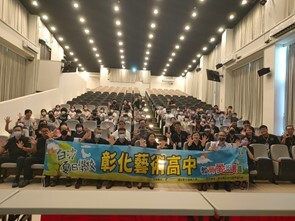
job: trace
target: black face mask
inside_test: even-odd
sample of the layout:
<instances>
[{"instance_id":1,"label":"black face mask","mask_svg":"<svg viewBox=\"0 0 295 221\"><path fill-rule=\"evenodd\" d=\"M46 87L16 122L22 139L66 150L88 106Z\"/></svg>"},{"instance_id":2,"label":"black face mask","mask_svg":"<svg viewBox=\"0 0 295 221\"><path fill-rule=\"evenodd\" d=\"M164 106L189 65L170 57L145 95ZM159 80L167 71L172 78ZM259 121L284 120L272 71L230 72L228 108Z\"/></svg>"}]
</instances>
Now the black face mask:
<instances>
[{"instance_id":1,"label":"black face mask","mask_svg":"<svg viewBox=\"0 0 295 221\"><path fill-rule=\"evenodd\" d=\"M50 117L48 118L53 118L55 116L52 114L47 115Z\"/></svg>"},{"instance_id":2,"label":"black face mask","mask_svg":"<svg viewBox=\"0 0 295 221\"><path fill-rule=\"evenodd\" d=\"M67 135L67 131L66 130L62 130L61 133L62 136L66 136Z\"/></svg>"},{"instance_id":3,"label":"black face mask","mask_svg":"<svg viewBox=\"0 0 295 221\"><path fill-rule=\"evenodd\" d=\"M224 137L219 137L219 141L222 142L223 142L227 139Z\"/></svg>"},{"instance_id":4,"label":"black face mask","mask_svg":"<svg viewBox=\"0 0 295 221\"><path fill-rule=\"evenodd\" d=\"M232 136L233 134L234 136L235 132L234 130L230 130L229 134L230 133Z\"/></svg>"}]
</instances>

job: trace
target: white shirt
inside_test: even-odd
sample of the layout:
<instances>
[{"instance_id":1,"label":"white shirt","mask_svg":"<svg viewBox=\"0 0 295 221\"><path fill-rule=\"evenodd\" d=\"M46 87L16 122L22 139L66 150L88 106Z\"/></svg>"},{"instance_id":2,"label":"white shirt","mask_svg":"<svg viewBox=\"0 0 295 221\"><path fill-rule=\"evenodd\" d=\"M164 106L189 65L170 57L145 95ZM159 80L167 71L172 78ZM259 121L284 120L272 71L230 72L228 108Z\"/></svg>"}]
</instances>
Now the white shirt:
<instances>
[{"instance_id":1,"label":"white shirt","mask_svg":"<svg viewBox=\"0 0 295 221\"><path fill-rule=\"evenodd\" d=\"M222 146L219 141L215 142L211 142L210 146L208 150L212 151L213 150L214 152L213 147L215 147L216 145L217 149L218 150L229 148L233 148L232 144L225 142L224 146L223 144Z\"/></svg>"},{"instance_id":2,"label":"white shirt","mask_svg":"<svg viewBox=\"0 0 295 221\"><path fill-rule=\"evenodd\" d=\"M114 131L111 135L112 136L116 139L120 138L119 137L118 134L118 130ZM127 129L126 132L126 139L129 141L131 141L131 136L129 131Z\"/></svg>"}]
</instances>

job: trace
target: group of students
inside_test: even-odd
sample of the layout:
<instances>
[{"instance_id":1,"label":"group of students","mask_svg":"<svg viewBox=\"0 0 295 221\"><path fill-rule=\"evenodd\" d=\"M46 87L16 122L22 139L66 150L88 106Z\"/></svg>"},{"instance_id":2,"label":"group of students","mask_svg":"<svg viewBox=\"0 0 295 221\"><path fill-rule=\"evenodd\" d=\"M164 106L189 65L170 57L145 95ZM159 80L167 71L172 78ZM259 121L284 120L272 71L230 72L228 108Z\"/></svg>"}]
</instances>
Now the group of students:
<instances>
[{"instance_id":1,"label":"group of students","mask_svg":"<svg viewBox=\"0 0 295 221\"><path fill-rule=\"evenodd\" d=\"M75 137L80 142L98 144L123 145L134 145L138 140L137 145L144 147L158 149L170 149L196 151L204 151L207 144L210 141L208 151L214 151L226 148L245 148L247 151L249 171L255 170L255 159L253 155L253 150L250 144L259 143L269 145L281 143L285 144L290 147L295 145L294 127L290 125L286 127L286 132L280 139L276 136L268 133L268 128L264 125L260 126L260 135L256 137L254 129L248 121L244 121L243 128L238 128L236 116L231 116L231 123L226 131L219 131L219 129L215 124L214 114L218 113L216 107L215 111L211 112L210 116L201 109L195 111L186 109L182 110L178 109L175 115L171 116L168 109L163 117L166 121L167 132L164 139L158 143L155 134L147 125L145 119L140 119L138 130L128 131L125 127L126 119L122 118L119 121L117 130L112 133L109 131L107 139L102 138L102 131L100 127L96 128L93 132L86 128L80 123L76 125L75 131L70 131L66 121L60 123L58 127L53 130L49 123L46 119L41 120L36 130L33 130L34 121L31 117L32 111L26 110L25 115L20 117L15 126L11 129L9 128L10 118L6 117L6 129L11 135L7 142L1 141L0 146L0 164L8 162L17 163L17 172L11 187L23 187L29 184L32 177L32 173L31 164L43 163L46 151L46 140L74 141ZM59 177L51 177L45 176L45 187L59 185ZM208 185L206 184L200 184L197 189L207 191ZM80 188L82 184L82 179L76 179L75 188ZM114 185L114 181L106 181L106 188L110 188ZM225 190L231 191L232 183L225 183ZM66 180L66 186L72 186L72 181L69 176ZM96 186L98 189L102 187L103 182L97 179ZM134 185L130 182L125 182L126 186L130 188ZM143 187L143 182L136 185L139 189ZM148 187L153 189L155 185L149 182ZM24 179L20 183L20 175L24 173ZM218 189L220 184L215 183L213 188ZM242 183L240 188L245 188L246 183ZM30 136L35 131L35 137ZM193 125L192 127L183 127ZM237 136L238 133L243 136ZM124 112L124 108L120 111ZM170 115L169 119L167 115ZM189 120L184 119L189 118Z\"/></svg>"}]
</instances>

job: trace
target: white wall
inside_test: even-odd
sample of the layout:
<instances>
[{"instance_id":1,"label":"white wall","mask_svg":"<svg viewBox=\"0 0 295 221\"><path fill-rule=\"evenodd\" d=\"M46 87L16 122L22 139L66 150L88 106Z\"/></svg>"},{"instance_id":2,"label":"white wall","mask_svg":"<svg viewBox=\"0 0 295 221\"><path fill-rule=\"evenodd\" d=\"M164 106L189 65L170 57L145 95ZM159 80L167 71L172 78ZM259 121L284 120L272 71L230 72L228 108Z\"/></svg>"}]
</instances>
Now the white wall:
<instances>
[{"instance_id":1,"label":"white wall","mask_svg":"<svg viewBox=\"0 0 295 221\"><path fill-rule=\"evenodd\" d=\"M61 71L61 62L59 61L42 60L38 60L38 74L37 91L44 91L56 88L59 86L59 83Z\"/></svg>"},{"instance_id":2,"label":"white wall","mask_svg":"<svg viewBox=\"0 0 295 221\"><path fill-rule=\"evenodd\" d=\"M151 76L150 88L155 89L172 89L177 90L177 89L183 92L185 92L185 78L183 77L173 77L173 83L169 83L161 81L166 77L158 76Z\"/></svg>"},{"instance_id":3,"label":"white wall","mask_svg":"<svg viewBox=\"0 0 295 221\"><path fill-rule=\"evenodd\" d=\"M23 114L25 109L32 109L34 118L39 118L40 114L40 110L44 108L48 110L52 109L56 104L61 104L85 92L87 84L85 80L80 77L77 73L65 73L60 75L60 83L58 88L43 92L18 98L11 100L0 102L0 118L2 122L0 129L0 134L3 135L8 134L4 130L4 120L3 120L6 116L10 116L13 120L10 126L12 127L17 119L19 113Z\"/></svg>"}]
</instances>

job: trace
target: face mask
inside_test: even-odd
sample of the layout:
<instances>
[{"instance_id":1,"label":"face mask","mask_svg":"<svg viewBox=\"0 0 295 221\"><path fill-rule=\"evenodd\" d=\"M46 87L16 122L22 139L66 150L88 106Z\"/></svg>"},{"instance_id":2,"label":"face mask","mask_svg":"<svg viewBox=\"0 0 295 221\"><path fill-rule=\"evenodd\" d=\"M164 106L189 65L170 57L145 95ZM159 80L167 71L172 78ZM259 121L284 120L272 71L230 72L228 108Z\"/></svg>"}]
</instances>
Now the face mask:
<instances>
[{"instance_id":1,"label":"face mask","mask_svg":"<svg viewBox=\"0 0 295 221\"><path fill-rule=\"evenodd\" d=\"M96 116L98 114L96 113L92 113L93 116Z\"/></svg>"},{"instance_id":2,"label":"face mask","mask_svg":"<svg viewBox=\"0 0 295 221\"><path fill-rule=\"evenodd\" d=\"M101 110L100 109L100 113L103 113L105 111Z\"/></svg>"},{"instance_id":3,"label":"face mask","mask_svg":"<svg viewBox=\"0 0 295 221\"><path fill-rule=\"evenodd\" d=\"M184 114L182 113L184 112L179 112L180 115Z\"/></svg>"},{"instance_id":4,"label":"face mask","mask_svg":"<svg viewBox=\"0 0 295 221\"><path fill-rule=\"evenodd\" d=\"M229 133L233 135L235 134L235 131L234 130L230 130L230 132Z\"/></svg>"},{"instance_id":5,"label":"face mask","mask_svg":"<svg viewBox=\"0 0 295 221\"><path fill-rule=\"evenodd\" d=\"M128 117L124 117L123 119L124 121L128 121Z\"/></svg>"},{"instance_id":6,"label":"face mask","mask_svg":"<svg viewBox=\"0 0 295 221\"><path fill-rule=\"evenodd\" d=\"M219 141L222 142L223 142L227 139L224 137L219 137Z\"/></svg>"},{"instance_id":7,"label":"face mask","mask_svg":"<svg viewBox=\"0 0 295 221\"><path fill-rule=\"evenodd\" d=\"M42 112L42 116L46 116L46 112Z\"/></svg>"},{"instance_id":8,"label":"face mask","mask_svg":"<svg viewBox=\"0 0 295 221\"><path fill-rule=\"evenodd\" d=\"M71 112L74 112L75 110L76 109L71 109Z\"/></svg>"},{"instance_id":9,"label":"face mask","mask_svg":"<svg viewBox=\"0 0 295 221\"><path fill-rule=\"evenodd\" d=\"M21 131L14 131L13 133L14 137L21 137L22 133Z\"/></svg>"},{"instance_id":10,"label":"face mask","mask_svg":"<svg viewBox=\"0 0 295 221\"><path fill-rule=\"evenodd\" d=\"M233 118L236 118L238 116L236 115L232 115Z\"/></svg>"},{"instance_id":11,"label":"face mask","mask_svg":"<svg viewBox=\"0 0 295 221\"><path fill-rule=\"evenodd\" d=\"M79 132L80 132L84 129L81 127L79 127L76 129L78 133Z\"/></svg>"},{"instance_id":12,"label":"face mask","mask_svg":"<svg viewBox=\"0 0 295 221\"><path fill-rule=\"evenodd\" d=\"M67 131L66 130L62 130L61 133L62 136L66 136L67 135Z\"/></svg>"},{"instance_id":13,"label":"face mask","mask_svg":"<svg viewBox=\"0 0 295 221\"><path fill-rule=\"evenodd\" d=\"M61 114L65 115L67 113L64 111L62 111Z\"/></svg>"},{"instance_id":14,"label":"face mask","mask_svg":"<svg viewBox=\"0 0 295 221\"><path fill-rule=\"evenodd\" d=\"M206 129L203 131L207 134L211 133L210 132L210 129Z\"/></svg>"},{"instance_id":15,"label":"face mask","mask_svg":"<svg viewBox=\"0 0 295 221\"><path fill-rule=\"evenodd\" d=\"M56 108L56 111L60 111L60 108Z\"/></svg>"},{"instance_id":16,"label":"face mask","mask_svg":"<svg viewBox=\"0 0 295 221\"><path fill-rule=\"evenodd\" d=\"M77 116L81 116L81 113L78 113Z\"/></svg>"},{"instance_id":17,"label":"face mask","mask_svg":"<svg viewBox=\"0 0 295 221\"><path fill-rule=\"evenodd\" d=\"M50 117L48 118L53 118L54 115L52 114L47 115Z\"/></svg>"},{"instance_id":18,"label":"face mask","mask_svg":"<svg viewBox=\"0 0 295 221\"><path fill-rule=\"evenodd\" d=\"M215 126L215 123L213 122L210 123L211 126Z\"/></svg>"},{"instance_id":19,"label":"face mask","mask_svg":"<svg viewBox=\"0 0 295 221\"><path fill-rule=\"evenodd\" d=\"M185 121L188 122L189 120L189 118L185 118Z\"/></svg>"},{"instance_id":20,"label":"face mask","mask_svg":"<svg viewBox=\"0 0 295 221\"><path fill-rule=\"evenodd\" d=\"M248 141L244 140L242 140L241 143L242 146L247 146L248 145Z\"/></svg>"},{"instance_id":21,"label":"face mask","mask_svg":"<svg viewBox=\"0 0 295 221\"><path fill-rule=\"evenodd\" d=\"M112 120L112 117L108 117L109 120Z\"/></svg>"},{"instance_id":22,"label":"face mask","mask_svg":"<svg viewBox=\"0 0 295 221\"><path fill-rule=\"evenodd\" d=\"M95 137L96 139L100 139L102 135L100 134L96 134Z\"/></svg>"},{"instance_id":23,"label":"face mask","mask_svg":"<svg viewBox=\"0 0 295 221\"><path fill-rule=\"evenodd\" d=\"M121 139L125 139L125 134L119 134L119 138Z\"/></svg>"}]
</instances>

